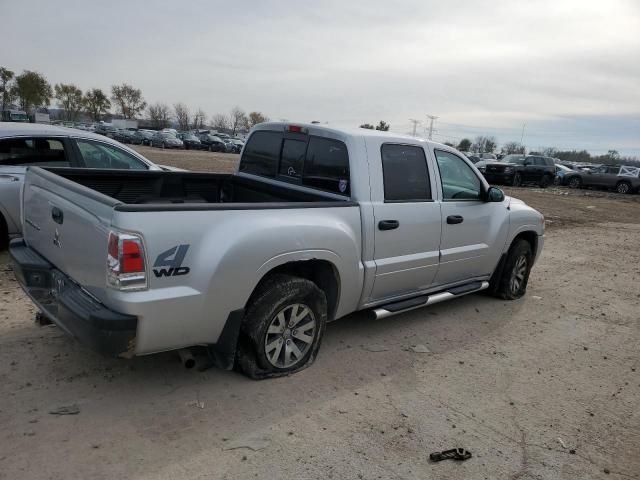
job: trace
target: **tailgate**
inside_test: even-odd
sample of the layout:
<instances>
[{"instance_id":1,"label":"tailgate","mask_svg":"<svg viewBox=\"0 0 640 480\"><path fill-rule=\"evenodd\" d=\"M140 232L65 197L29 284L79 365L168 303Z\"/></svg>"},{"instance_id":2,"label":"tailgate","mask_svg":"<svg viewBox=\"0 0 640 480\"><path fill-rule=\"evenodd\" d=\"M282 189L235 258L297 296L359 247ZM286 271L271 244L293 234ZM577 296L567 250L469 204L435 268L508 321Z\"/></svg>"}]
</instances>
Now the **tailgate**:
<instances>
[{"instance_id":1,"label":"tailgate","mask_svg":"<svg viewBox=\"0 0 640 480\"><path fill-rule=\"evenodd\" d=\"M114 206L119 202L111 198L50 172L37 167L30 167L26 173L23 195L23 232L26 243L57 268L83 287L102 302L105 298L106 280L106 260L109 229Z\"/></svg>"}]
</instances>

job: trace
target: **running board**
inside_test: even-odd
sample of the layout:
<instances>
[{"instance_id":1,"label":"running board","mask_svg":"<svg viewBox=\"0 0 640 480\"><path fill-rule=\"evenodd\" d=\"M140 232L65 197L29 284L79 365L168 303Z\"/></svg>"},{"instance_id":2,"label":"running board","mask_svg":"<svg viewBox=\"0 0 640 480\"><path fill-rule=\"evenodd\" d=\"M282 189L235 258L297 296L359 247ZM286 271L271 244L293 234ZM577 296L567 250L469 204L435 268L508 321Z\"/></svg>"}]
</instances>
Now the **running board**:
<instances>
[{"instance_id":1,"label":"running board","mask_svg":"<svg viewBox=\"0 0 640 480\"><path fill-rule=\"evenodd\" d=\"M484 281L480 282L475 282L451 288L443 292L421 296L384 305L373 310L376 319L381 319L445 301L455 298L487 289L489 286L489 282Z\"/></svg>"}]
</instances>

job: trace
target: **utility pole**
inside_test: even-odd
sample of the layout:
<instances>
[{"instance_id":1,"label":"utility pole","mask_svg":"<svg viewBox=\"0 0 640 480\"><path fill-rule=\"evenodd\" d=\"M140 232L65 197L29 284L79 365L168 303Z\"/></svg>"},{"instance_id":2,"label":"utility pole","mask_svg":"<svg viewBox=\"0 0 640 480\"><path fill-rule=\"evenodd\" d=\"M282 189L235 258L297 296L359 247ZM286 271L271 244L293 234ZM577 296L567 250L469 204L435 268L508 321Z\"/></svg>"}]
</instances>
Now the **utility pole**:
<instances>
[{"instance_id":1,"label":"utility pole","mask_svg":"<svg viewBox=\"0 0 640 480\"><path fill-rule=\"evenodd\" d=\"M524 130L525 130L526 123L523 123L522 129L521 138L520 144L523 145Z\"/></svg>"},{"instance_id":2,"label":"utility pole","mask_svg":"<svg viewBox=\"0 0 640 480\"><path fill-rule=\"evenodd\" d=\"M422 122L421 121L416 119L409 119L409 120L413 125L413 131L412 136L415 137L416 137L416 129L418 124Z\"/></svg>"},{"instance_id":3,"label":"utility pole","mask_svg":"<svg viewBox=\"0 0 640 480\"><path fill-rule=\"evenodd\" d=\"M431 140L432 140L433 129L434 121L440 117L432 115L427 115L427 119L428 117L430 119L428 135L428 139Z\"/></svg>"}]
</instances>

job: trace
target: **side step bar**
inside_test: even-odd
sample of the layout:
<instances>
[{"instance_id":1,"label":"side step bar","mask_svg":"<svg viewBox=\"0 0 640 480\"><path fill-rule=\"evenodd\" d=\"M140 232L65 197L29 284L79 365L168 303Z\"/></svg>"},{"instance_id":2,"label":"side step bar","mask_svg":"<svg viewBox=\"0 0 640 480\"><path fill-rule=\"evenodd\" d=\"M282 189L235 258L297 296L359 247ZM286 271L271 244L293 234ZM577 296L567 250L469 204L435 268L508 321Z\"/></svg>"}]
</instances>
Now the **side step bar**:
<instances>
[{"instance_id":1,"label":"side step bar","mask_svg":"<svg viewBox=\"0 0 640 480\"><path fill-rule=\"evenodd\" d=\"M373 310L376 319L381 319L409 311L438 303L472 293L487 289L490 282L484 281L482 282L475 282L451 288L443 292L421 296L384 305Z\"/></svg>"}]
</instances>

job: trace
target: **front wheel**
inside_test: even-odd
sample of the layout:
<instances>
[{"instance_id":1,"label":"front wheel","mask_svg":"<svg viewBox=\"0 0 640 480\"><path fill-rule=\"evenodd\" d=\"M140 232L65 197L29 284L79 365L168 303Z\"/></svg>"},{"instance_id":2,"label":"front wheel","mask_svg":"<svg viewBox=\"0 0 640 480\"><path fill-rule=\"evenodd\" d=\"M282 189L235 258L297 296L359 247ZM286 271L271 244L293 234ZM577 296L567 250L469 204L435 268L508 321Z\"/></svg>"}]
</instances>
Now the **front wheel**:
<instances>
[{"instance_id":1,"label":"front wheel","mask_svg":"<svg viewBox=\"0 0 640 480\"><path fill-rule=\"evenodd\" d=\"M490 293L499 298L507 300L514 300L520 298L525 294L532 265L533 257L531 246L526 240L521 239L514 243L511 247L506 257L501 270L496 271L490 282Z\"/></svg>"},{"instance_id":2,"label":"front wheel","mask_svg":"<svg viewBox=\"0 0 640 480\"><path fill-rule=\"evenodd\" d=\"M631 186L628 182L622 181L616 185L616 189L617 193L623 194L627 194L631 192Z\"/></svg>"},{"instance_id":3,"label":"front wheel","mask_svg":"<svg viewBox=\"0 0 640 480\"><path fill-rule=\"evenodd\" d=\"M268 279L253 295L243 321L237 352L237 365L244 374L254 379L259 379L287 375L301 370L312 364L317 354L324 333L327 316L327 303L325 293L309 280L293 276L277 274Z\"/></svg>"}]
</instances>

